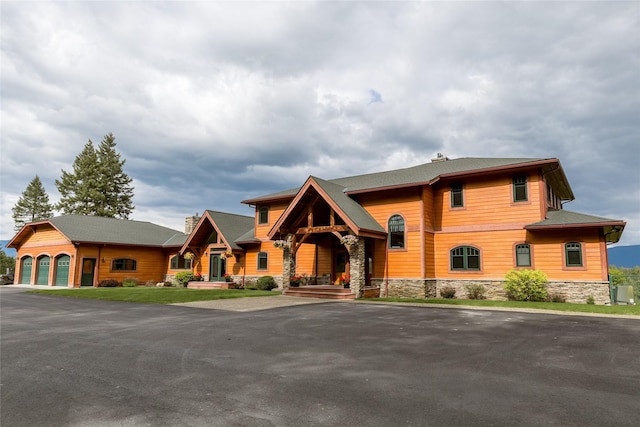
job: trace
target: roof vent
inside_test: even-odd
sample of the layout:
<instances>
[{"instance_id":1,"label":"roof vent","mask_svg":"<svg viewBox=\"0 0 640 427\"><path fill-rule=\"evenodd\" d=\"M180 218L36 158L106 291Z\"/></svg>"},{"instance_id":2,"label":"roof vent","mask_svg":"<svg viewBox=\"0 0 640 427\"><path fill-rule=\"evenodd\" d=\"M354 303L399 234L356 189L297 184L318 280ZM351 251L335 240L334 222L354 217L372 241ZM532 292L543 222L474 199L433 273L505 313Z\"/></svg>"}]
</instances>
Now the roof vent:
<instances>
[{"instance_id":1,"label":"roof vent","mask_svg":"<svg viewBox=\"0 0 640 427\"><path fill-rule=\"evenodd\" d=\"M438 162L445 161L449 160L449 158L441 153L437 153L437 157L430 160L433 162Z\"/></svg>"}]
</instances>

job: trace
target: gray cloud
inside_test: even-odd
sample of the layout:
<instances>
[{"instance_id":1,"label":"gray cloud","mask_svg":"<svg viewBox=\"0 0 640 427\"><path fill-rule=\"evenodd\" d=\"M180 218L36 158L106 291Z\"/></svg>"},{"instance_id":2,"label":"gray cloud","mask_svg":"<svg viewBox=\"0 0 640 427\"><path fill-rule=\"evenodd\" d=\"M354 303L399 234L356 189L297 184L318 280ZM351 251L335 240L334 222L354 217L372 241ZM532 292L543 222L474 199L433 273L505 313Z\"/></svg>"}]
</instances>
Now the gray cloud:
<instances>
[{"instance_id":1,"label":"gray cloud","mask_svg":"<svg viewBox=\"0 0 640 427\"><path fill-rule=\"evenodd\" d=\"M578 198L566 208L629 221L621 244L640 244L640 175L637 168L640 112L637 3L631 2L392 2L274 2L43 2L36 9L30 3L6 2L2 4L1 76L2 238L12 237L11 206L37 172L53 201L59 198L54 183L62 168L67 170L88 139L98 142L112 131L136 188L134 217L181 229L183 217L208 208L243 213L251 212L239 200L300 185L309 174L330 178L402 167L428 161L439 151L451 156L559 157Z\"/></svg>"}]
</instances>

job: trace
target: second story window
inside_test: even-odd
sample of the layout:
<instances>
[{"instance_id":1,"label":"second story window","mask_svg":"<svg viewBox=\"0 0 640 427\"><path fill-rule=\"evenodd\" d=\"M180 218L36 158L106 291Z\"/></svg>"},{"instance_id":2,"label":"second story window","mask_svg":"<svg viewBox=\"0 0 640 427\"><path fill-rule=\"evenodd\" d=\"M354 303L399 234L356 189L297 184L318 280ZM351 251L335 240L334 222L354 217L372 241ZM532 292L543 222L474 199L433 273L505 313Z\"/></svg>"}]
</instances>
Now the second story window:
<instances>
[{"instance_id":1,"label":"second story window","mask_svg":"<svg viewBox=\"0 0 640 427\"><path fill-rule=\"evenodd\" d=\"M527 176L518 176L513 179L513 202L523 202L528 201L527 186Z\"/></svg>"},{"instance_id":2,"label":"second story window","mask_svg":"<svg viewBox=\"0 0 640 427\"><path fill-rule=\"evenodd\" d=\"M394 249L401 249L405 247L405 228L404 219L399 215L393 215L389 220L388 224L389 242L389 248Z\"/></svg>"},{"instance_id":3,"label":"second story window","mask_svg":"<svg viewBox=\"0 0 640 427\"><path fill-rule=\"evenodd\" d=\"M269 208L264 206L258 209L258 224L268 224L269 220Z\"/></svg>"},{"instance_id":4,"label":"second story window","mask_svg":"<svg viewBox=\"0 0 640 427\"><path fill-rule=\"evenodd\" d=\"M459 207L463 207L464 205L463 194L463 189L462 184L455 184L451 186L451 207L454 208Z\"/></svg>"}]
</instances>

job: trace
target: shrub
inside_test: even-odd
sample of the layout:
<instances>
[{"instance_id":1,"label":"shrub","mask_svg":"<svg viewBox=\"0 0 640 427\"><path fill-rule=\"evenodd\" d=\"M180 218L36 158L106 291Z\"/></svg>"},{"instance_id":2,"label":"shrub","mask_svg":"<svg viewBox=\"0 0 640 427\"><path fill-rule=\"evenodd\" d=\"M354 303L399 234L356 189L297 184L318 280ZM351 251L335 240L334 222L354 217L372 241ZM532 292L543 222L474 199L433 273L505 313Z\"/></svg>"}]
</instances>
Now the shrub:
<instances>
[{"instance_id":1,"label":"shrub","mask_svg":"<svg viewBox=\"0 0 640 427\"><path fill-rule=\"evenodd\" d=\"M449 286L445 286L440 289L440 294L442 298L446 298L451 299L455 298L456 291L454 287Z\"/></svg>"},{"instance_id":2,"label":"shrub","mask_svg":"<svg viewBox=\"0 0 640 427\"><path fill-rule=\"evenodd\" d=\"M587 300L586 298L586 303L591 305L595 304L595 300L593 296L592 295L588 295Z\"/></svg>"},{"instance_id":3,"label":"shrub","mask_svg":"<svg viewBox=\"0 0 640 427\"><path fill-rule=\"evenodd\" d=\"M125 278L122 283L122 286L125 287L133 287L137 286L137 279L133 278Z\"/></svg>"},{"instance_id":4,"label":"shrub","mask_svg":"<svg viewBox=\"0 0 640 427\"><path fill-rule=\"evenodd\" d=\"M98 287L118 287L123 286L117 280L113 279L107 279L100 281L97 286Z\"/></svg>"},{"instance_id":5,"label":"shrub","mask_svg":"<svg viewBox=\"0 0 640 427\"><path fill-rule=\"evenodd\" d=\"M469 299L476 300L481 300L486 298L485 295L486 290L484 286L481 284L472 284L470 285L465 285L466 293L467 291L467 296Z\"/></svg>"},{"instance_id":6,"label":"shrub","mask_svg":"<svg viewBox=\"0 0 640 427\"><path fill-rule=\"evenodd\" d=\"M259 290L271 290L277 287L275 280L272 276L262 276L257 280L256 284L256 288Z\"/></svg>"},{"instance_id":7,"label":"shrub","mask_svg":"<svg viewBox=\"0 0 640 427\"><path fill-rule=\"evenodd\" d=\"M511 270L505 277L506 281L504 287L509 300L522 301L544 301L547 296L546 284L548 280L546 275L541 270Z\"/></svg>"},{"instance_id":8,"label":"shrub","mask_svg":"<svg viewBox=\"0 0 640 427\"><path fill-rule=\"evenodd\" d=\"M564 303L566 302L566 298L563 294L557 293L549 293L545 299L545 301L549 302L558 303Z\"/></svg>"},{"instance_id":9,"label":"shrub","mask_svg":"<svg viewBox=\"0 0 640 427\"><path fill-rule=\"evenodd\" d=\"M178 272L175 276L175 282L176 280L178 286L187 287L187 286L190 281L194 281L195 277L195 275L190 271L184 271L182 272Z\"/></svg>"}]
</instances>

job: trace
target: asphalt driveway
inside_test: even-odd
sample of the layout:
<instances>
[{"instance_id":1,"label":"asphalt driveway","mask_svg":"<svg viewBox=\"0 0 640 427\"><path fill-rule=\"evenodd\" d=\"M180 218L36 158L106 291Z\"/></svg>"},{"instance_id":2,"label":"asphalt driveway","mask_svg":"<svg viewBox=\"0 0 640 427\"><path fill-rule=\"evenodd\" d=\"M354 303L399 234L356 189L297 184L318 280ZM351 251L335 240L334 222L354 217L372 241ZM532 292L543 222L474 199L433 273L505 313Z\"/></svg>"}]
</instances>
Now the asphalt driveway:
<instances>
[{"instance_id":1,"label":"asphalt driveway","mask_svg":"<svg viewBox=\"0 0 640 427\"><path fill-rule=\"evenodd\" d=\"M636 426L640 415L640 320L506 312L330 302L243 312L189 307L109 302L27 294L18 288L0 290L1 426L466 426L484 425L507 426Z\"/></svg>"}]
</instances>

